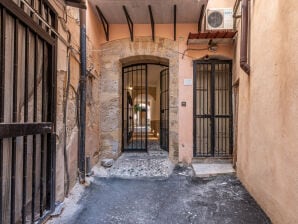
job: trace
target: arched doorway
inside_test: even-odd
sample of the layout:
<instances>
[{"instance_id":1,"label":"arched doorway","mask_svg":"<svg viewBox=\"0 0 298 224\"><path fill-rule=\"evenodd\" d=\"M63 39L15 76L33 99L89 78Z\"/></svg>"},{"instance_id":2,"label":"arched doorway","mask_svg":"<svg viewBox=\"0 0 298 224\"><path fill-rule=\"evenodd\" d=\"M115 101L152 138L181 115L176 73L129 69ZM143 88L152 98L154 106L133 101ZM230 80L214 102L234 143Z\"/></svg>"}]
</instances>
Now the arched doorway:
<instances>
[{"instance_id":1,"label":"arched doorway","mask_svg":"<svg viewBox=\"0 0 298 224\"><path fill-rule=\"evenodd\" d=\"M169 70L169 119L169 158L173 161L178 161L179 149L178 138L179 140L178 128L179 100L178 102L179 88L179 80L178 76L179 72L179 54L177 54L178 47L178 43L170 39L156 37L154 43L150 37L137 37L132 43L129 38L121 39L105 43L101 46L102 50L100 56L100 84L99 89L101 97L99 99L100 121L100 133L102 156L113 158L117 158L122 152L123 133L122 132L122 83L122 75L123 67L138 64L155 64L168 66Z\"/></svg>"},{"instance_id":2,"label":"arched doorway","mask_svg":"<svg viewBox=\"0 0 298 224\"><path fill-rule=\"evenodd\" d=\"M168 151L169 145L169 105L169 70L167 65L158 64L151 60L147 63L131 64L123 67L122 72L122 151L138 151L159 150L163 149Z\"/></svg>"}]
</instances>

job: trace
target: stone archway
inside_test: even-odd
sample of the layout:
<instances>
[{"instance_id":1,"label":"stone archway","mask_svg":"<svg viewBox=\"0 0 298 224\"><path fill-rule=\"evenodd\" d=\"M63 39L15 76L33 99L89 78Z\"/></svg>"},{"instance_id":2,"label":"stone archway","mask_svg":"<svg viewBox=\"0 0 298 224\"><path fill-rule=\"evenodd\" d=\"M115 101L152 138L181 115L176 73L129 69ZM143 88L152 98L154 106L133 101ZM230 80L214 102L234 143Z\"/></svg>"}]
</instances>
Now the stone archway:
<instances>
[{"instance_id":1,"label":"stone archway","mask_svg":"<svg viewBox=\"0 0 298 224\"><path fill-rule=\"evenodd\" d=\"M178 43L172 40L164 38L156 38L154 43L150 37L137 37L133 43L128 39L122 39L109 42L106 43L101 46L100 63L101 68L100 73L100 122L101 156L117 158L121 152L122 127L121 114L122 103L121 99L122 79L122 66L125 66L137 63L154 63L169 66L170 80L169 84L170 94L169 102L170 106L169 123L170 127L169 142L169 157L174 161L178 161L178 78L179 66Z\"/></svg>"},{"instance_id":2,"label":"stone archway","mask_svg":"<svg viewBox=\"0 0 298 224\"><path fill-rule=\"evenodd\" d=\"M141 64L142 63L161 64L159 65L169 66L169 59L160 57L159 56L145 55L134 55L136 56L132 56L120 59L120 61L123 67L126 66L132 65L137 63Z\"/></svg>"}]
</instances>

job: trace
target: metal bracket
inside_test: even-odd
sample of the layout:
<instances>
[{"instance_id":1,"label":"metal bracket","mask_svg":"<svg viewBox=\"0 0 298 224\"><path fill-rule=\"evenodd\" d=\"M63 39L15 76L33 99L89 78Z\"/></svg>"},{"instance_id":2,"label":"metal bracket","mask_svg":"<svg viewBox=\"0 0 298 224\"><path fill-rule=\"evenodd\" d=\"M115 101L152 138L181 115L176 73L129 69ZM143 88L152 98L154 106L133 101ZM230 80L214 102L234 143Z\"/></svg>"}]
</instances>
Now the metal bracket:
<instances>
[{"instance_id":1,"label":"metal bracket","mask_svg":"<svg viewBox=\"0 0 298 224\"><path fill-rule=\"evenodd\" d=\"M108 24L107 20L98 6L96 4L96 9L97 11L103 26L106 38L106 41L109 41L109 22Z\"/></svg>"},{"instance_id":2,"label":"metal bracket","mask_svg":"<svg viewBox=\"0 0 298 224\"><path fill-rule=\"evenodd\" d=\"M178 6L174 5L174 41L176 41L176 17L177 7Z\"/></svg>"},{"instance_id":3,"label":"metal bracket","mask_svg":"<svg viewBox=\"0 0 298 224\"><path fill-rule=\"evenodd\" d=\"M148 5L149 12L150 16L151 25L152 33L152 39L154 43L155 40L155 26L152 10L151 5Z\"/></svg>"},{"instance_id":4,"label":"metal bracket","mask_svg":"<svg viewBox=\"0 0 298 224\"><path fill-rule=\"evenodd\" d=\"M203 4L201 8L200 14L198 22L198 32L201 32L202 28L202 23L205 12L205 4Z\"/></svg>"},{"instance_id":5,"label":"metal bracket","mask_svg":"<svg viewBox=\"0 0 298 224\"><path fill-rule=\"evenodd\" d=\"M123 8L127 21L130 33L131 41L135 40L134 39L134 38L133 34L134 30L133 24L134 25L131 19L125 6L123 4Z\"/></svg>"}]
</instances>

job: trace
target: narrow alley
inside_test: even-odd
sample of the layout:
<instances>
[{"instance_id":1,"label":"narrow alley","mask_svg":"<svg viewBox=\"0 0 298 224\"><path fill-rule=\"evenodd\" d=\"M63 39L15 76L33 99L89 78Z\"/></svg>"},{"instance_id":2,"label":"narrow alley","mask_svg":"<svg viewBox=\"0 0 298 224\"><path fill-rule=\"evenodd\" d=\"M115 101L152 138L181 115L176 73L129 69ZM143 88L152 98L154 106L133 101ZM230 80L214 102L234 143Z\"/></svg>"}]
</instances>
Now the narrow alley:
<instances>
[{"instance_id":1,"label":"narrow alley","mask_svg":"<svg viewBox=\"0 0 298 224\"><path fill-rule=\"evenodd\" d=\"M272 224L298 224L298 0L77 0L0 0L0 224Z\"/></svg>"},{"instance_id":2,"label":"narrow alley","mask_svg":"<svg viewBox=\"0 0 298 224\"><path fill-rule=\"evenodd\" d=\"M149 178L125 179L112 177L106 178L94 177L90 186L84 191L79 191L80 186L76 186L73 194L66 201L66 207L61 216L49 220L46 224L62 224L67 223L76 224L88 224L92 223L105 224L220 224L229 224L233 223L242 224L271 224L270 220L249 194L244 188L234 175L223 175L214 177L198 178L189 176L189 169L177 166L169 178Z\"/></svg>"}]
</instances>

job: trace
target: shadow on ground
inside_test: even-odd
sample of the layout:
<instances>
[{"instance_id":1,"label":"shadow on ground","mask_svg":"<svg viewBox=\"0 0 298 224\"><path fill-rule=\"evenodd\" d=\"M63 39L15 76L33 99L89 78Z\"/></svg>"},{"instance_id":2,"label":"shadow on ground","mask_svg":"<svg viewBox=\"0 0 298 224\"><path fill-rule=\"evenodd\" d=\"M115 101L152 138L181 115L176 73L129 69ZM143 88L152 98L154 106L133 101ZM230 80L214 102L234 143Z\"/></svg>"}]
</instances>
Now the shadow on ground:
<instances>
[{"instance_id":1,"label":"shadow on ground","mask_svg":"<svg viewBox=\"0 0 298 224\"><path fill-rule=\"evenodd\" d=\"M244 224L260 224L271 223L265 214L248 193L234 175L227 175L208 178L193 178L184 174L188 172L177 167L168 179L133 179L129 180L114 178L95 178L92 184L82 193L81 198L77 203L77 209L73 211L70 216L63 214L59 217L52 220L48 223L77 223L81 224L85 223L114 224L165 224L170 223L177 224L181 223L223 224L227 223Z\"/></svg>"}]
</instances>

